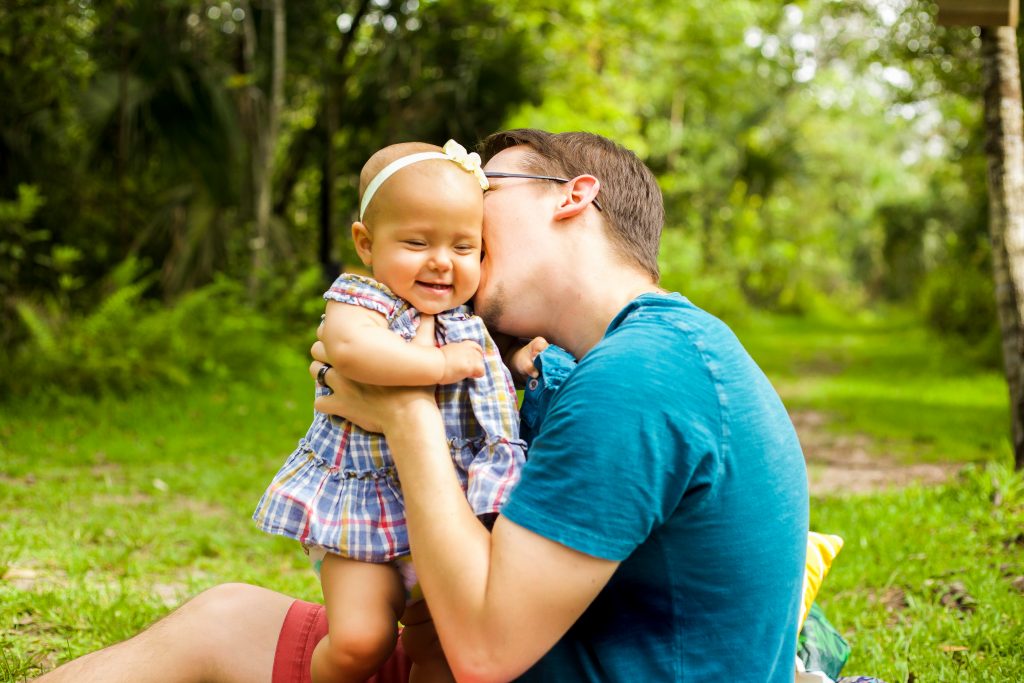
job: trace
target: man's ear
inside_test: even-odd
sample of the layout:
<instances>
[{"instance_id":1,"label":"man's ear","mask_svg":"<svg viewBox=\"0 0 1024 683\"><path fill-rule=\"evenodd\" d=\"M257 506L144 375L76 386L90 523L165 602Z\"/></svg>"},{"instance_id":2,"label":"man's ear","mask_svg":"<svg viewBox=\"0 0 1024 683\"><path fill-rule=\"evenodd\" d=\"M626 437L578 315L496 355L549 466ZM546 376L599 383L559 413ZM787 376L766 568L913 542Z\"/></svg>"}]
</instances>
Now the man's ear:
<instances>
[{"instance_id":1,"label":"man's ear","mask_svg":"<svg viewBox=\"0 0 1024 683\"><path fill-rule=\"evenodd\" d=\"M581 213L595 200L600 188L600 181L592 175L580 175L566 183L562 188L564 192L563 199L554 215L556 220L561 220L573 217Z\"/></svg>"},{"instance_id":2,"label":"man's ear","mask_svg":"<svg viewBox=\"0 0 1024 683\"><path fill-rule=\"evenodd\" d=\"M365 266L370 267L372 263L372 237L367 227L361 221L357 221L352 224L352 238L357 254Z\"/></svg>"}]
</instances>

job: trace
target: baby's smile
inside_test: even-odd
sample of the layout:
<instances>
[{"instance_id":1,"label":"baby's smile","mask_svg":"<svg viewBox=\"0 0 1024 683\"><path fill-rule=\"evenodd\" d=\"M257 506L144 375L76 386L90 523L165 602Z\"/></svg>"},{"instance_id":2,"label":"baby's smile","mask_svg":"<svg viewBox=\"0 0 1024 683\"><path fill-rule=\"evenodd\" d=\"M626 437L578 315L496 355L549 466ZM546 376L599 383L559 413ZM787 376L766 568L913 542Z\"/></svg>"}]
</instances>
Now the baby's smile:
<instances>
[{"instance_id":1,"label":"baby's smile","mask_svg":"<svg viewBox=\"0 0 1024 683\"><path fill-rule=\"evenodd\" d=\"M449 283L433 283L422 281L415 282L419 285L438 292L447 292L453 288L453 285Z\"/></svg>"}]
</instances>

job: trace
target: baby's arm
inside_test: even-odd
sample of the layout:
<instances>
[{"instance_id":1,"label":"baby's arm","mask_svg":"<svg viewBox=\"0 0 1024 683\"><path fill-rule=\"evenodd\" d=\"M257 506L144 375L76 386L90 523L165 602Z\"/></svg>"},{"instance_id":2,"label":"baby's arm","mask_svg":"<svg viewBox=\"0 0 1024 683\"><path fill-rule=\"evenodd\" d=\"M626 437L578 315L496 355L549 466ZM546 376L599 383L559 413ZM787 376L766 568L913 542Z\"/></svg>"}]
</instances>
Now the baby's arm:
<instances>
[{"instance_id":1,"label":"baby's arm","mask_svg":"<svg viewBox=\"0 0 1024 683\"><path fill-rule=\"evenodd\" d=\"M376 312L362 307L328 300L323 327L319 336L334 367L345 376L355 381L386 386L417 386L452 383L468 377L481 377L484 371L482 350L476 342L465 341L438 348L432 345L405 342L398 334L389 330L383 316ZM433 340L433 317L421 315L421 326L430 325L426 339Z\"/></svg>"}]
</instances>

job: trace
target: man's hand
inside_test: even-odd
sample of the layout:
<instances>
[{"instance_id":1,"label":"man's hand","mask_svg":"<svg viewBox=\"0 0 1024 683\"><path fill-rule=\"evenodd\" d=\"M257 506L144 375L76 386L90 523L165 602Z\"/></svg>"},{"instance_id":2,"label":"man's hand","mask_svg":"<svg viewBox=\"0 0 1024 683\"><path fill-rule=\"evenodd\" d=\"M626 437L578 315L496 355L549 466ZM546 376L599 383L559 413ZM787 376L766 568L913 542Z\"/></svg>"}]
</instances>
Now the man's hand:
<instances>
[{"instance_id":1,"label":"man's hand","mask_svg":"<svg viewBox=\"0 0 1024 683\"><path fill-rule=\"evenodd\" d=\"M433 386L423 387L383 387L359 383L346 378L331 367L322 378L333 394L317 397L313 407L320 412L345 418L367 431L387 434L395 425L400 424L405 409L420 402L429 402L433 410L437 410ZM312 347L310 353L314 359L309 366L310 374L315 380L325 363L331 364L322 341L317 341Z\"/></svg>"},{"instance_id":2,"label":"man's hand","mask_svg":"<svg viewBox=\"0 0 1024 683\"><path fill-rule=\"evenodd\" d=\"M513 377L517 381L530 377L535 378L539 376L539 372L532 361L550 345L543 337L536 337L528 343L514 350L508 358L508 365Z\"/></svg>"}]
</instances>

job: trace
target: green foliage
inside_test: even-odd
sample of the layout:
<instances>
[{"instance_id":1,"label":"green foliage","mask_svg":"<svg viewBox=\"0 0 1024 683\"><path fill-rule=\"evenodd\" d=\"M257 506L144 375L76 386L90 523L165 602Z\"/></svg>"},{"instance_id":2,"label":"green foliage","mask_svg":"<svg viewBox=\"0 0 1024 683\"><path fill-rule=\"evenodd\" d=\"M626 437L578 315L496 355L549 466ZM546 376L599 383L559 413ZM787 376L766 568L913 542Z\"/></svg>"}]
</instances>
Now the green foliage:
<instances>
[{"instance_id":1,"label":"green foliage","mask_svg":"<svg viewBox=\"0 0 1024 683\"><path fill-rule=\"evenodd\" d=\"M33 187L47 201L22 221L25 233L0 237L0 242L24 254L16 271L3 273L3 298L44 299L58 283L62 306L86 307L102 297L106 273L128 257L155 264L161 275L141 298L174 298L213 281L216 274L247 280L257 291L265 278L284 277L318 262L338 261L330 239L354 207L358 169L371 152L391 140L416 138L442 142L451 135L468 143L499 126L509 106L531 96L522 71L533 58L525 46L528 36L487 3L459 1L384 3L362 0L345 7L322 1L287 7L285 101L270 170L273 181L271 229L265 245L252 241L255 204L254 172L270 93L273 48L272 9L260 3L223 3L168 0L106 4L66 3L44 5L19 0L0 9L0 89L7 93L0 121L0 202L13 197L19 184ZM271 268L254 273L253 250L266 250ZM12 307L5 307L1 327L22 329Z\"/></svg>"},{"instance_id":2,"label":"green foliage","mask_svg":"<svg viewBox=\"0 0 1024 683\"><path fill-rule=\"evenodd\" d=\"M62 309L54 299L41 306L22 301L17 302L17 313L29 337L0 368L0 382L8 396L26 395L43 386L58 388L61 393L86 393L125 392L166 384L187 384L192 376L228 377L230 373L258 364L269 336L270 321L248 303L244 287L225 278L185 295L172 306L164 307L144 297L155 277L134 278L135 265L129 262L123 267L112 290L89 312L78 314Z\"/></svg>"},{"instance_id":3,"label":"green foliage","mask_svg":"<svg viewBox=\"0 0 1024 683\"><path fill-rule=\"evenodd\" d=\"M317 266L311 266L293 274L279 274L265 282L256 305L266 320L268 325L273 327L275 335L281 338L295 339L296 347L311 344L315 337L315 330L325 309L325 302L322 295L337 275L333 273L327 275Z\"/></svg>"},{"instance_id":4,"label":"green foliage","mask_svg":"<svg viewBox=\"0 0 1024 683\"><path fill-rule=\"evenodd\" d=\"M319 265L324 281L342 264L354 264L346 228L355 211L359 167L374 149L395 140L460 138L466 144L504 125L588 130L609 135L637 152L658 176L668 209L663 283L730 317L756 308L812 315L837 309L848 312L883 301L916 306L942 335L959 336L977 357L995 358L998 332L984 282L990 280L978 34L971 29L936 26L934 5L900 0L815 0L784 4L747 0L635 3L598 0L505 3L475 0L311 2L287 6L284 103L270 165L272 204L268 233L254 240L256 187L273 73L272 9L265 3L170 0L109 4L12 1L0 8L0 90L8 95L0 112L0 257L12 267L0 269L0 353L8 357L28 338L28 320L69 328L107 295L109 271L128 258L150 263L157 277L139 293L138 302L173 301L224 276L247 283L257 304L283 326L303 329L318 297L315 274L293 279Z\"/></svg>"},{"instance_id":5,"label":"green foliage","mask_svg":"<svg viewBox=\"0 0 1024 683\"><path fill-rule=\"evenodd\" d=\"M370 153L390 140L417 138L441 142L454 135L468 144L499 126L509 106L531 97L523 71L534 58L526 47L529 36L492 4L455 0L388 4L361 0L348 8L321 1L287 8L285 101L276 148L271 152L272 213L268 238L254 241L255 171L270 92L273 47L272 10L264 4L199 2L35 3L18 0L0 7L0 90L8 94L0 111L0 345L0 391L20 393L36 383L59 382L65 390L123 390L157 382L184 382L190 374L221 373L251 357L243 346L256 343L269 330L311 338L322 304L323 282L348 245L331 245L354 210L358 170ZM111 283L111 272L122 262L151 263L130 282ZM255 269L254 251L266 252L265 266ZM249 285L245 295L223 278Z\"/></svg>"},{"instance_id":6,"label":"green foliage","mask_svg":"<svg viewBox=\"0 0 1024 683\"><path fill-rule=\"evenodd\" d=\"M749 312L749 306L739 289L733 285L734 275L723 268L711 269L702 262L702 252L699 240L684 229L676 228L664 230L659 257L661 277L660 285L667 290L680 292L695 304L717 316L733 323L745 319Z\"/></svg>"},{"instance_id":7,"label":"green foliage","mask_svg":"<svg viewBox=\"0 0 1024 683\"><path fill-rule=\"evenodd\" d=\"M980 88L982 82L976 31L935 26L934 7L910 2L808 2L783 5L749 2L656 3L642 8L598 0L583 0L556 8L528 3L517 12L518 18L544 36L543 99L514 113L510 125L535 125L559 130L586 128L609 135L637 151L658 174L668 208L668 242L677 227L688 236L683 279L674 271L672 251L663 255L667 282L703 297L702 283L707 283L709 307L741 295L749 306L799 313L833 309L854 310L874 300L917 301L922 283L932 276L949 279L968 269L982 278L989 277L987 254L951 249L950 244L975 245L986 230L985 187ZM976 327L994 330L993 308L977 308ZM961 326L944 326L943 334L960 335Z\"/></svg>"},{"instance_id":8,"label":"green foliage","mask_svg":"<svg viewBox=\"0 0 1024 683\"><path fill-rule=\"evenodd\" d=\"M0 261L0 345L7 347L19 339L9 330L13 312L10 297L30 292L52 291L57 285L67 294L82 287L75 263L84 252L75 239L68 239L81 217L75 195L92 186L81 152L84 137L77 95L94 67L82 47L89 30L74 3L39 3L23 0L13 0L0 6L0 92L4 92L4 105L0 109L0 204Z\"/></svg>"},{"instance_id":9,"label":"green foliage","mask_svg":"<svg viewBox=\"0 0 1024 683\"><path fill-rule=\"evenodd\" d=\"M996 320L995 292L991 276L986 276L984 269L971 268L969 264L950 264L929 274L922 292L922 305L927 321L933 328L946 334L960 338L971 357L991 367L999 366L1001 359L1000 333Z\"/></svg>"},{"instance_id":10,"label":"green foliage","mask_svg":"<svg viewBox=\"0 0 1024 683\"><path fill-rule=\"evenodd\" d=\"M884 268L881 287L883 295L891 300L906 301L917 291L925 272L923 244L931 207L919 200L909 202L898 202L879 207L879 217L885 234L881 246L881 264Z\"/></svg>"},{"instance_id":11,"label":"green foliage","mask_svg":"<svg viewBox=\"0 0 1024 683\"><path fill-rule=\"evenodd\" d=\"M13 200L0 200L0 257L6 266L0 273L0 300L6 301L15 290L24 266L33 265L44 257L40 254L32 255L36 244L48 242L50 234L47 230L30 228L29 225L35 215L46 202L35 185L19 184L17 188L17 197Z\"/></svg>"},{"instance_id":12,"label":"green foliage","mask_svg":"<svg viewBox=\"0 0 1024 683\"><path fill-rule=\"evenodd\" d=\"M14 233L14 231L24 229L25 224L29 222L45 201L40 195L36 187L29 185L22 184L17 187L18 198L13 201L0 201L0 226L12 232L10 242L3 243L3 255L15 259L20 259L24 257L24 253L19 251L13 237L19 237L27 241L33 241L45 238L45 233L37 235L29 235Z\"/></svg>"}]
</instances>

